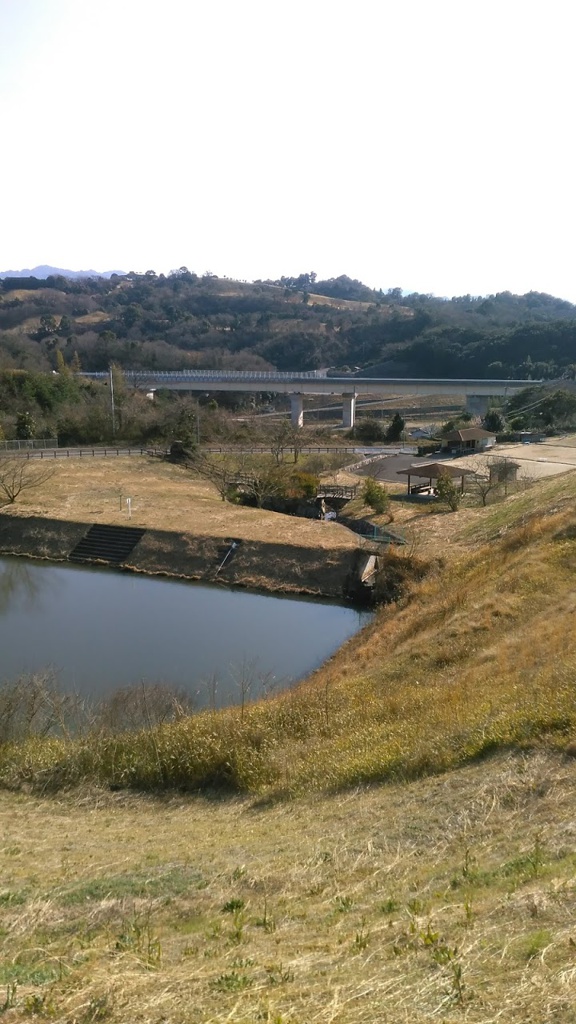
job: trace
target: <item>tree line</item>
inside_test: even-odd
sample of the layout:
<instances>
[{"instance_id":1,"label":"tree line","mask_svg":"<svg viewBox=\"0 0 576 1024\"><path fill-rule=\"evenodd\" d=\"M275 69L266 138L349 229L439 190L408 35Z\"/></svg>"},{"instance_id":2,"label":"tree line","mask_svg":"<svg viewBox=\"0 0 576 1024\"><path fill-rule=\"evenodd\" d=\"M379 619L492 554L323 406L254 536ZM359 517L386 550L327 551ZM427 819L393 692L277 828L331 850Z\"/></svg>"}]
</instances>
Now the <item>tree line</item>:
<instances>
[{"instance_id":1,"label":"tree line","mask_svg":"<svg viewBox=\"0 0 576 1024\"><path fill-rule=\"evenodd\" d=\"M399 288L378 291L346 276L320 281L313 271L272 281L238 282L208 274L199 275L182 267L168 275L148 273L70 280L57 274L44 280L33 278L6 278L0 282L0 369L57 370L59 358L71 369L106 370L110 364L145 370L185 368L310 370L330 366L335 372L389 375L551 378L576 374L576 305L536 291L519 297L506 291L486 297L462 296L445 299L416 293L407 295Z\"/></svg>"}]
</instances>

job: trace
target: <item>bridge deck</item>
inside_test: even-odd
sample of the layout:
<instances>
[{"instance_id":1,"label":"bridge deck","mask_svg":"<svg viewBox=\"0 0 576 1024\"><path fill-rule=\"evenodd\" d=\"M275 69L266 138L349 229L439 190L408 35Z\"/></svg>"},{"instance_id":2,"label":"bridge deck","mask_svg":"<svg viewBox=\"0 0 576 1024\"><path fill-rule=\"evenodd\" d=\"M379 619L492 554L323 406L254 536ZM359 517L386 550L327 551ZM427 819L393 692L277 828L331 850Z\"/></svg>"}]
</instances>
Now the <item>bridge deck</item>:
<instances>
[{"instance_id":1,"label":"bridge deck","mask_svg":"<svg viewBox=\"0 0 576 1024\"><path fill-rule=\"evenodd\" d=\"M330 377L318 371L295 373L284 372L242 371L227 372L217 371L171 371L155 372L126 370L123 374L125 382L135 387L151 389L186 390L271 391L288 394L415 394L504 395L542 381L467 378L463 379L439 378L392 378ZM103 372L81 374L89 379L106 380L109 375Z\"/></svg>"}]
</instances>

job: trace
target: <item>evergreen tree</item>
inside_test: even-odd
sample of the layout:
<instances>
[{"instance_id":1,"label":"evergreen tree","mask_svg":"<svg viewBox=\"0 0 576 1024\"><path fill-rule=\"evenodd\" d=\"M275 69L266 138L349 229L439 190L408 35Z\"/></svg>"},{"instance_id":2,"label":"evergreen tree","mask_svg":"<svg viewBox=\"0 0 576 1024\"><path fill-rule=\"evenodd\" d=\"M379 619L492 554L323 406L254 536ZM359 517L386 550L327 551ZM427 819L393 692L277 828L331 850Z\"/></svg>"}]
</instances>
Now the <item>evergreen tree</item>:
<instances>
[{"instance_id":1,"label":"evergreen tree","mask_svg":"<svg viewBox=\"0 0 576 1024\"><path fill-rule=\"evenodd\" d=\"M386 431L385 438L386 442L395 442L401 439L405 426L405 422L401 415L397 412L395 414Z\"/></svg>"},{"instance_id":2,"label":"evergreen tree","mask_svg":"<svg viewBox=\"0 0 576 1024\"><path fill-rule=\"evenodd\" d=\"M16 436L18 439L27 440L34 438L36 433L36 423L30 412L19 412L16 418Z\"/></svg>"}]
</instances>

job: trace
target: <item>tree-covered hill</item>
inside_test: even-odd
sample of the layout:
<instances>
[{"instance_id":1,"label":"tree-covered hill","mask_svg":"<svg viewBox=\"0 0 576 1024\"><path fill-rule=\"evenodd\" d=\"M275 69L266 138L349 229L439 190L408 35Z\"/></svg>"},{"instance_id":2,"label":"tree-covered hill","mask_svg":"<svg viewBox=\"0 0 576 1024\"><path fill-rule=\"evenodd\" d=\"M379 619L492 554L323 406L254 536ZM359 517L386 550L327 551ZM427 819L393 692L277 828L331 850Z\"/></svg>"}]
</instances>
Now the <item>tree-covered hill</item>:
<instances>
[{"instance_id":1,"label":"tree-covered hill","mask_svg":"<svg viewBox=\"0 0 576 1024\"><path fill-rule=\"evenodd\" d=\"M38 370L56 369L59 357L70 365L73 359L86 370L104 370L112 361L124 367L148 369L204 368L306 370L330 366L342 371L419 376L485 376L551 378L573 372L576 364L576 305L535 291L520 297L507 292L486 297L460 296L448 300L421 294L404 295L399 288L379 292L345 276L319 282L313 272L275 281L239 282L206 274L201 277L183 267L167 276L150 271L140 274L113 275L109 278L7 277L0 281L0 369L20 368Z\"/></svg>"}]
</instances>

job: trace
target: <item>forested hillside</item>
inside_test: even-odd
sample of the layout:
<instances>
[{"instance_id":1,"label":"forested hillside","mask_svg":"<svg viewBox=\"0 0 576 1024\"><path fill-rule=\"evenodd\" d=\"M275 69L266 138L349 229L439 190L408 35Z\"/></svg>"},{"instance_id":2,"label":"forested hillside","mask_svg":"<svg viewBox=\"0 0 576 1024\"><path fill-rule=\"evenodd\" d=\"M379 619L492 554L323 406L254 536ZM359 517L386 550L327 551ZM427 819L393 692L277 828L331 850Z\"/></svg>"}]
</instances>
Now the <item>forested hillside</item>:
<instances>
[{"instance_id":1,"label":"forested hillside","mask_svg":"<svg viewBox=\"0 0 576 1024\"><path fill-rule=\"evenodd\" d=\"M201 277L183 267L166 276L150 272L105 278L71 279L53 274L46 279L10 277L0 281L0 369L51 370L65 363L88 371L106 370L112 361L122 367L148 369L205 368L307 370L330 366L342 371L411 376L484 376L554 378L565 373L574 376L576 364L576 305L535 291L519 297L507 292L480 298L467 295L447 300L419 294L404 295L399 288L378 292L345 276L320 282L312 272L273 281L239 282L206 274Z\"/></svg>"}]
</instances>

